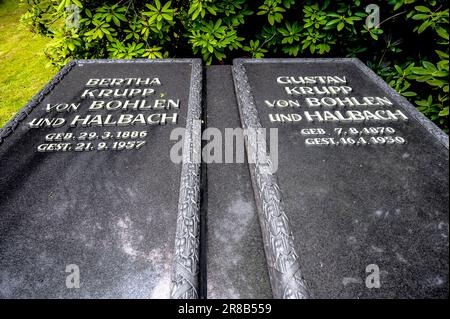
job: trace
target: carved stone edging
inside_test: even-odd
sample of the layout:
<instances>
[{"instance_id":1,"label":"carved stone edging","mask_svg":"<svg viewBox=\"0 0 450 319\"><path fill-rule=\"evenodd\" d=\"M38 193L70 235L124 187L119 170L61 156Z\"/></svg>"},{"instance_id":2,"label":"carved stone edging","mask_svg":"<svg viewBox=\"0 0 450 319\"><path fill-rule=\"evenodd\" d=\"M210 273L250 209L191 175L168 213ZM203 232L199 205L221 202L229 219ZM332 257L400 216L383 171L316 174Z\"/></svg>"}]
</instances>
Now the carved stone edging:
<instances>
[{"instance_id":1,"label":"carved stone edging","mask_svg":"<svg viewBox=\"0 0 450 319\"><path fill-rule=\"evenodd\" d=\"M202 65L200 60L195 59L191 60L192 66L188 108L186 119L186 127L183 145L183 158L180 187L175 245L175 251L173 261L172 279L170 295L171 299L197 299L199 286L199 264L200 234L200 174L201 138L201 119Z\"/></svg>"},{"instance_id":2,"label":"carved stone edging","mask_svg":"<svg viewBox=\"0 0 450 319\"><path fill-rule=\"evenodd\" d=\"M15 115L0 129L0 146L4 140L13 133L20 123L33 111L35 107L41 103L44 99L61 81L70 71L78 62L74 60L68 63L46 84L42 90L41 90Z\"/></svg>"},{"instance_id":3,"label":"carved stone edging","mask_svg":"<svg viewBox=\"0 0 450 319\"><path fill-rule=\"evenodd\" d=\"M157 64L180 63L192 63L193 61L197 61L197 59L188 58L156 59L136 58L138 59L103 59L75 60L80 66L83 64L108 64L112 63L129 64L143 63L150 64Z\"/></svg>"},{"instance_id":4,"label":"carved stone edging","mask_svg":"<svg viewBox=\"0 0 450 319\"><path fill-rule=\"evenodd\" d=\"M267 170L267 160L263 161L259 153L266 150L266 142L264 138L257 138L246 135L246 141L251 175L255 193L258 213L271 285L274 298L283 299L305 299L310 297L307 285L302 275L291 229L289 220L284 210L282 199L276 176ZM233 69L235 88L239 107L242 126L247 130L257 130L262 128L243 62L247 60L236 59L233 63Z\"/></svg>"}]
</instances>

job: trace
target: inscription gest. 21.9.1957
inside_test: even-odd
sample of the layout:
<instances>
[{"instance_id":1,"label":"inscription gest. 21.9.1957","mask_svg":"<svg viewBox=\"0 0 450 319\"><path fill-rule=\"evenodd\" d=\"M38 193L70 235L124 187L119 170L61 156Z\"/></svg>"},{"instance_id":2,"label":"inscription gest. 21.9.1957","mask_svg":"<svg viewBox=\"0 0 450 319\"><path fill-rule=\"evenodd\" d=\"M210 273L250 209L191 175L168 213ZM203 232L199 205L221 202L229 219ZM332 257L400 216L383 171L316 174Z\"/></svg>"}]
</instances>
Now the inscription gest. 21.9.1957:
<instances>
[{"instance_id":1,"label":"inscription gest. 21.9.1957","mask_svg":"<svg viewBox=\"0 0 450 319\"><path fill-rule=\"evenodd\" d=\"M406 143L405 139L399 135L396 129L385 124L395 122L408 121L408 117L402 110L394 108L394 103L386 96L370 96L356 97L353 89L348 83L347 76L331 75L325 76L277 76L276 81L277 85L283 86L284 91L288 98L275 100L264 100L265 106L271 109L284 110L298 109L305 105L308 109L300 113L296 112L282 113L269 113L269 120L273 123L296 123L305 121L309 123L335 123L344 124L353 123L357 124L366 123L366 126L343 127L334 127L330 129L325 127L305 128L300 131L305 138L305 144L309 146L325 145L330 146L340 146L391 145L400 145Z\"/></svg>"},{"instance_id":2,"label":"inscription gest. 21.9.1957","mask_svg":"<svg viewBox=\"0 0 450 319\"><path fill-rule=\"evenodd\" d=\"M152 78L91 78L86 82L79 99L88 101L87 105L70 102L48 104L44 107L48 117L35 118L27 123L30 129L70 127L74 128L81 127L85 128L96 127L123 127L123 130L112 130L96 131L88 130L77 132L53 132L45 135L45 142L37 146L37 152L106 151L138 150L146 144L144 138L148 135L149 131L136 129L130 130L126 127L135 126L178 124L178 111L180 107L180 100L178 99L164 97L162 92L157 99L157 87L161 87L162 83L158 77ZM53 114L73 114L73 116L50 116ZM122 111L118 115L115 111ZM84 114L79 114L81 110Z\"/></svg>"}]
</instances>

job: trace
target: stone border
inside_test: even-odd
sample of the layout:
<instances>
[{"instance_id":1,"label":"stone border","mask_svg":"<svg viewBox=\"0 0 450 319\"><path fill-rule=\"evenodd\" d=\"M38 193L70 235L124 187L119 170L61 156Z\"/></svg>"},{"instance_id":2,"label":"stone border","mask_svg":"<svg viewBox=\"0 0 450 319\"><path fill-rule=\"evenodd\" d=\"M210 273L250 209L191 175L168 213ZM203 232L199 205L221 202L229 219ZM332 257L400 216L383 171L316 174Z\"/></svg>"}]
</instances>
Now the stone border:
<instances>
[{"instance_id":1,"label":"stone border","mask_svg":"<svg viewBox=\"0 0 450 319\"><path fill-rule=\"evenodd\" d=\"M149 63L153 64L172 63L188 63L192 64L188 107L186 121L186 131L183 143L183 159L180 183L174 255L172 269L171 298L198 298L199 272L199 245L200 227L199 223L200 209L200 163L199 156L201 152L201 120L202 108L201 103L202 81L202 63L200 59L162 59L158 60L140 59L129 60L119 59L94 59L92 60L73 60L66 64L41 91L32 98L0 131L0 146L5 139L12 134L20 123L29 115L75 66L81 66L85 64L122 63Z\"/></svg>"},{"instance_id":2,"label":"stone border","mask_svg":"<svg viewBox=\"0 0 450 319\"><path fill-rule=\"evenodd\" d=\"M199 267L200 239L200 181L201 173L200 169L201 157L201 128L202 106L201 102L202 98L202 63L200 59L192 60L191 80L185 134L183 144L183 157L178 208L177 226L175 242L175 250L172 274L172 285L170 294L172 299L197 299L199 296Z\"/></svg>"},{"instance_id":3,"label":"stone border","mask_svg":"<svg viewBox=\"0 0 450 319\"><path fill-rule=\"evenodd\" d=\"M278 299L305 299L310 297L309 290L302 274L289 221L285 211L276 175L271 173L270 161L259 153L267 151L265 138L259 138L253 134L246 134L245 143L246 141L250 169L263 240L266 258L273 296ZM234 81L242 127L246 130L254 131L262 128L244 65L248 60L238 59L233 61L233 67Z\"/></svg>"}]
</instances>

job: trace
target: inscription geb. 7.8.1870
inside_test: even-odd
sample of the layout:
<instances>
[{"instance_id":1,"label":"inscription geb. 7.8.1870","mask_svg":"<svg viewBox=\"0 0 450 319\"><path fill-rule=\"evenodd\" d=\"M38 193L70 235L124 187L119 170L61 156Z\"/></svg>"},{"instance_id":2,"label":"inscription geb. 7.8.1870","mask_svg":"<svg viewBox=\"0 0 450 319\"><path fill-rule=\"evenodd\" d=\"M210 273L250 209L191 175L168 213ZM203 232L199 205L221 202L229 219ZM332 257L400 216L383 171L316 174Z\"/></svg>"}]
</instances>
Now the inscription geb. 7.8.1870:
<instances>
[{"instance_id":1,"label":"inscription geb. 7.8.1870","mask_svg":"<svg viewBox=\"0 0 450 319\"><path fill-rule=\"evenodd\" d=\"M395 128L387 124L389 123L407 121L408 117L401 109L395 109L394 103L386 96L372 96L356 97L353 89L348 83L347 76L329 75L327 76L277 76L276 81L277 85L282 85L288 98L280 100L264 100L265 106L271 109L295 110L301 107L308 108L301 113L269 113L269 120L273 123L291 123L306 122L312 124L322 124L313 128L302 128L301 133L305 138L305 145L310 146L339 146L392 145L406 144L404 137L400 136ZM327 128L323 123L334 123L333 128ZM351 123L359 124L354 126L347 125ZM303 97L303 104L298 98ZM346 124L342 126L338 124Z\"/></svg>"},{"instance_id":2,"label":"inscription geb. 7.8.1870","mask_svg":"<svg viewBox=\"0 0 450 319\"><path fill-rule=\"evenodd\" d=\"M27 123L30 129L71 127L69 128L116 127L124 127L120 130L78 130L74 132L53 132L45 135L45 141L36 147L38 152L99 151L107 151L138 150L146 144L145 138L149 132L145 130L135 129L139 126L177 124L180 100L176 99L163 97L163 94L159 94L161 98L157 98L157 88L162 86L160 79L155 77L153 78L92 78L87 81L82 91L80 98L88 103L61 103L47 104L44 108L49 117L35 118ZM71 116L54 116L55 113L61 115L71 114ZM79 114L83 107L88 107L83 112Z\"/></svg>"}]
</instances>

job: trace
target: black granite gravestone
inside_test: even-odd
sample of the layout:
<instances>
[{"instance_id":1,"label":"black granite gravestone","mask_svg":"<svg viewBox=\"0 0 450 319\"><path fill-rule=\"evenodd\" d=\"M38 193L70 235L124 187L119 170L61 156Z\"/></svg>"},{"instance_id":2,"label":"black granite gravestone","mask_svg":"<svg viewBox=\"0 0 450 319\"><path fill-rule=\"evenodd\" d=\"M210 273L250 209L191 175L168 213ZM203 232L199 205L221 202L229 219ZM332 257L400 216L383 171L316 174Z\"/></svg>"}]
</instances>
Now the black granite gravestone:
<instances>
[{"instance_id":1,"label":"black granite gravestone","mask_svg":"<svg viewBox=\"0 0 450 319\"><path fill-rule=\"evenodd\" d=\"M247 129L278 128L278 151L271 148L270 160L264 155L270 146L265 139L248 138L250 168L274 297L285 298L448 298L448 137L358 60L352 59L309 60L305 59L267 60L235 60L233 66L235 85L243 127Z\"/></svg>"},{"instance_id":2,"label":"black granite gravestone","mask_svg":"<svg viewBox=\"0 0 450 319\"><path fill-rule=\"evenodd\" d=\"M201 64L200 60L124 61L91 60L71 62L28 104L0 131L0 298L169 298L197 298L199 234L199 164L194 157L200 150L201 86ZM176 128L187 128L183 142L178 132L171 140L171 131ZM170 159L171 150L177 150L175 160ZM180 146L185 143L181 159Z\"/></svg>"}]
</instances>

